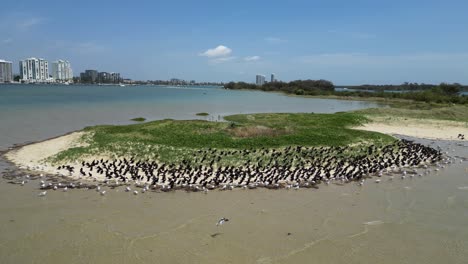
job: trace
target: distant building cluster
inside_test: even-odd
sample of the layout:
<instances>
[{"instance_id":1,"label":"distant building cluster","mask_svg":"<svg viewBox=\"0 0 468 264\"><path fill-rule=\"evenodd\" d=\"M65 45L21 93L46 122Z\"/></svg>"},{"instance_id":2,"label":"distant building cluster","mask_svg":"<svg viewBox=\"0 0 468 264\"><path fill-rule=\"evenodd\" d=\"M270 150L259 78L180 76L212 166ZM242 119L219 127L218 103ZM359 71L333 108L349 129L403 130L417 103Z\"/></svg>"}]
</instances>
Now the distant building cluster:
<instances>
[{"instance_id":1,"label":"distant building cluster","mask_svg":"<svg viewBox=\"0 0 468 264\"><path fill-rule=\"evenodd\" d=\"M73 73L70 62L66 60L60 60L52 62L52 68L49 67L49 62L42 58L28 58L19 62L20 77L19 81L27 83L48 83L59 82L64 83L73 81Z\"/></svg>"},{"instance_id":2,"label":"distant building cluster","mask_svg":"<svg viewBox=\"0 0 468 264\"><path fill-rule=\"evenodd\" d=\"M85 70L85 72L81 73L80 74L80 80L78 80L82 83L87 83L94 84L92 83L112 84L121 83L122 81L122 77L121 79L120 73L110 72L112 73L106 72L99 72L96 70Z\"/></svg>"},{"instance_id":3,"label":"distant building cluster","mask_svg":"<svg viewBox=\"0 0 468 264\"><path fill-rule=\"evenodd\" d=\"M169 80L168 84L171 85L193 85L197 82L194 80L189 80L191 81L175 78L173 78Z\"/></svg>"},{"instance_id":4,"label":"distant building cluster","mask_svg":"<svg viewBox=\"0 0 468 264\"><path fill-rule=\"evenodd\" d=\"M261 86L265 84L265 76L263 75L256 75L256 85Z\"/></svg>"},{"instance_id":5,"label":"distant building cluster","mask_svg":"<svg viewBox=\"0 0 468 264\"><path fill-rule=\"evenodd\" d=\"M3 60L0 59L0 83L9 83L13 81L12 62Z\"/></svg>"},{"instance_id":6,"label":"distant building cluster","mask_svg":"<svg viewBox=\"0 0 468 264\"><path fill-rule=\"evenodd\" d=\"M266 82L266 77L263 75L256 75L256 85L261 86L265 84ZM274 73L271 74L270 82L276 82L277 80Z\"/></svg>"}]
</instances>

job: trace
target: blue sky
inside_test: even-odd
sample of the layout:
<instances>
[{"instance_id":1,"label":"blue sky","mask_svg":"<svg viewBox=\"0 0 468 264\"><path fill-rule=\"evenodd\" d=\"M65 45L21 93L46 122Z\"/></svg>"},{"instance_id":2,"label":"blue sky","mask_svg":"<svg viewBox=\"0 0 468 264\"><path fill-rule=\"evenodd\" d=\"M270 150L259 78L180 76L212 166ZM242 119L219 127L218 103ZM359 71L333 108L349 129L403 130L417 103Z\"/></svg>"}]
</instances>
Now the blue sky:
<instances>
[{"instance_id":1,"label":"blue sky","mask_svg":"<svg viewBox=\"0 0 468 264\"><path fill-rule=\"evenodd\" d=\"M70 59L76 76L85 69L120 72L125 77L136 79L168 79L173 77L201 81L243 81L254 82L256 73L268 75L274 71L280 80L309 79L328 79L336 84L391 83L414 82L437 83L442 81L468 83L468 1L373 0L283 1L202 1L156 1L19 1L2 2L0 13L0 58L13 61L17 70L19 60L28 57L43 57L50 61L61 59Z\"/></svg>"}]
</instances>

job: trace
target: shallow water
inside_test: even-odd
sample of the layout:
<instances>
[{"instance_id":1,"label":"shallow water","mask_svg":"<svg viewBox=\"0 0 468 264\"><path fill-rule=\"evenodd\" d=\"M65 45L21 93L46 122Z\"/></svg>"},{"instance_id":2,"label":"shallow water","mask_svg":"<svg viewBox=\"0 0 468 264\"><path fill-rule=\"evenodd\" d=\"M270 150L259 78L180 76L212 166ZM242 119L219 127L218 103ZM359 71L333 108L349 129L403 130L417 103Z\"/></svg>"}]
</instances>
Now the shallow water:
<instances>
[{"instance_id":1,"label":"shallow water","mask_svg":"<svg viewBox=\"0 0 468 264\"><path fill-rule=\"evenodd\" d=\"M306 112L327 113L360 109L378 106L374 103L366 102L302 98L285 96L277 93L267 93L255 91L239 91L227 90L217 87L177 87L155 86L128 86L124 87L116 86L78 85L63 86L58 85L0 85L0 150L18 143L41 140L60 135L72 131L81 129L86 126L102 124L125 124L130 123L130 119L141 116L151 120L168 118L181 119L204 119L216 121L226 115L244 113L281 112ZM210 113L209 117L200 117L195 115L200 112Z\"/></svg>"},{"instance_id":2,"label":"shallow water","mask_svg":"<svg viewBox=\"0 0 468 264\"><path fill-rule=\"evenodd\" d=\"M282 190L252 190L212 191L207 194L178 191L174 193L148 193L135 196L120 189L109 190L104 197L92 190L51 191L44 197L38 197L38 181L31 181L24 186L8 184L4 178L0 179L0 263L465 263L468 258L468 191L462 188L468 186L468 160L422 177L388 180L383 176L381 184L369 179L362 187L355 184L320 186L320 189ZM436 142L452 156L468 157L468 143ZM18 133L18 142L38 139L35 135L50 136L61 131L41 127L42 122L27 124L37 126L38 134L26 132ZM216 223L222 216L231 220L218 228ZM63 117L62 126L73 127L65 124L73 119ZM0 170L9 166L0 160ZM1 139L10 139L2 134L6 132L2 126ZM44 118L48 125L52 125L50 119ZM432 142L423 140L426 145Z\"/></svg>"}]
</instances>

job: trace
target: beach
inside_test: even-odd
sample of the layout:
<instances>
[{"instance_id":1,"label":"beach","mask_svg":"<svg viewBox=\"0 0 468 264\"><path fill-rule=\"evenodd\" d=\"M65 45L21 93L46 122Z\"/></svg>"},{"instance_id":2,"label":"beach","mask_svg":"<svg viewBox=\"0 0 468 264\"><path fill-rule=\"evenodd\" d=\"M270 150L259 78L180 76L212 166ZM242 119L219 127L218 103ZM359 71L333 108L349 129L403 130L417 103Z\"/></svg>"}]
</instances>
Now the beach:
<instances>
[{"instance_id":1,"label":"beach","mask_svg":"<svg viewBox=\"0 0 468 264\"><path fill-rule=\"evenodd\" d=\"M439 140L449 140L462 141L458 136L459 134L468 135L468 123L466 122L444 120L428 119L421 119L401 117L378 117L370 116L371 122L359 127L355 127L358 129L378 132L391 135L401 135L420 138Z\"/></svg>"},{"instance_id":2,"label":"beach","mask_svg":"<svg viewBox=\"0 0 468 264\"><path fill-rule=\"evenodd\" d=\"M39 105L26 109L10 105L10 112L0 112L7 126L0 127L3 150L12 149L6 156L18 166L0 159L0 170L4 176L0 185L0 263L30 263L33 258L36 263L90 262L109 263L148 263L161 262L184 263L306 263L312 259L324 263L441 263L464 263L468 256L468 237L465 213L468 208L467 142L459 140L440 140L406 137L399 132L397 137L437 149L455 162L438 167L430 166L430 173L420 176L410 173L403 179L400 172L368 178L360 185L360 181L321 183L318 188L278 189L257 188L253 190L240 188L229 191L212 190L207 193L181 190L166 192L156 190L136 195L122 187L103 186L101 181L86 183L84 188L78 188L76 183L85 181L56 175L57 169L43 161L69 147L86 146L78 139L82 132L67 134L74 130L81 131L85 126L99 124L128 124L130 117L149 116L143 112L122 113L119 104L100 102L103 107L114 114L91 117L86 110L95 108L66 102L70 107L61 112L60 118L48 123L46 118L39 117L44 111L55 113L50 107L44 109ZM75 183L76 187L64 191L63 186L56 190L48 189L46 196L37 196L41 191L41 180L55 185ZM179 119L205 111L201 106L180 111ZM263 110L273 112L282 110L269 106L277 104L278 98L265 104ZM444 136L451 138L462 132L455 126ZM230 219L220 227L215 225L222 216ZM27 166L40 169L28 177ZM107 191L104 196L95 190L96 185ZM303 112L317 111L308 109L309 104L304 104ZM221 111L209 111L212 116L221 115ZM405 124L400 126L394 131L405 131ZM41 169L50 169L40 178ZM133 182L127 186L138 191ZM28 129L18 130L26 124Z\"/></svg>"}]
</instances>

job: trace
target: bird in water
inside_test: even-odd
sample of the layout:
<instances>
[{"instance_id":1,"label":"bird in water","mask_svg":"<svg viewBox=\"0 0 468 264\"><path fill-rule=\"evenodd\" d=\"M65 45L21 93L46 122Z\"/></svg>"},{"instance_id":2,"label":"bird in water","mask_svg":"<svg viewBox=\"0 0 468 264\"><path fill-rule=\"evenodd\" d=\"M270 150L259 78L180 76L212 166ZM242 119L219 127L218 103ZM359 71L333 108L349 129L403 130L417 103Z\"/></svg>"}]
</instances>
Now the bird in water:
<instances>
[{"instance_id":1,"label":"bird in water","mask_svg":"<svg viewBox=\"0 0 468 264\"><path fill-rule=\"evenodd\" d=\"M42 197L46 195L47 193L47 191L42 191L44 192L41 192L37 195L41 197Z\"/></svg>"},{"instance_id":2,"label":"bird in water","mask_svg":"<svg viewBox=\"0 0 468 264\"><path fill-rule=\"evenodd\" d=\"M224 217L222 218L218 221L216 225L219 226L224 224L224 223L229 221L230 220Z\"/></svg>"}]
</instances>

